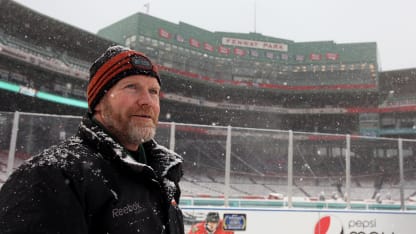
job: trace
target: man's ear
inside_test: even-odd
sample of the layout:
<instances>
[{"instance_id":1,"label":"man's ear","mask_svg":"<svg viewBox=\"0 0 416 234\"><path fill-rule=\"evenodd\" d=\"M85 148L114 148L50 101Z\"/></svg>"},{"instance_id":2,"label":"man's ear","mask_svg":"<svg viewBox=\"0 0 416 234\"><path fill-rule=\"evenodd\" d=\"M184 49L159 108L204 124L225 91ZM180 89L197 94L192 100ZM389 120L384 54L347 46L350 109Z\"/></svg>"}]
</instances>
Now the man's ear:
<instances>
[{"instance_id":1,"label":"man's ear","mask_svg":"<svg viewBox=\"0 0 416 234\"><path fill-rule=\"evenodd\" d=\"M101 112L102 108L102 104L103 106L102 101L101 99L100 102L95 106L94 111L95 113L100 112Z\"/></svg>"},{"instance_id":2,"label":"man's ear","mask_svg":"<svg viewBox=\"0 0 416 234\"><path fill-rule=\"evenodd\" d=\"M103 116L102 115L104 107L104 106L103 102L106 100L102 100L105 98L103 97L95 107L94 110L94 116L97 120L102 121Z\"/></svg>"}]
</instances>

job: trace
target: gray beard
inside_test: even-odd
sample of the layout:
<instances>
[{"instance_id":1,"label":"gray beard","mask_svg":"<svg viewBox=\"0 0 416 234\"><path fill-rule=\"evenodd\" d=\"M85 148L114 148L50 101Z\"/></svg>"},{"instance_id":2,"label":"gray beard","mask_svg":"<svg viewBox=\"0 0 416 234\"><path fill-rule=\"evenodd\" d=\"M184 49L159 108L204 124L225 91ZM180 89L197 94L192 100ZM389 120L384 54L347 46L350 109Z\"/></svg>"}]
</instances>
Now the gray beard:
<instances>
[{"instance_id":1,"label":"gray beard","mask_svg":"<svg viewBox=\"0 0 416 234\"><path fill-rule=\"evenodd\" d=\"M132 144L139 145L152 139L153 139L156 133L156 127L152 126L141 127L137 127L130 123L127 125L127 129L121 128L117 121L112 118L112 110L106 102L104 105L105 107L103 111L103 117L104 125L110 133L112 133L120 142L124 142L128 144Z\"/></svg>"},{"instance_id":2,"label":"gray beard","mask_svg":"<svg viewBox=\"0 0 416 234\"><path fill-rule=\"evenodd\" d=\"M137 127L128 125L128 129L121 129L117 128L112 118L106 118L105 120L108 129L120 142L124 142L128 144L132 144L139 145L150 140L154 138L156 131L155 127Z\"/></svg>"},{"instance_id":3,"label":"gray beard","mask_svg":"<svg viewBox=\"0 0 416 234\"><path fill-rule=\"evenodd\" d=\"M154 138L156 131L154 127L146 127L136 128L132 127L130 128L129 128L125 137L127 137L125 139L128 143L133 144L140 144L144 142L146 142Z\"/></svg>"}]
</instances>

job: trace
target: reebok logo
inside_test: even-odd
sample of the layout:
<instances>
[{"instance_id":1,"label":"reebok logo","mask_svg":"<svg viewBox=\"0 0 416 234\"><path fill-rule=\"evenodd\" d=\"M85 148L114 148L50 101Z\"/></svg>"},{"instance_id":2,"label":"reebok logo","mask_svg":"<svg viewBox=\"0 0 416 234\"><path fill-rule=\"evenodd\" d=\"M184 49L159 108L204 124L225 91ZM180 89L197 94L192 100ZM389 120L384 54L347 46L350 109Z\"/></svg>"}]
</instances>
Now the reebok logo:
<instances>
[{"instance_id":1,"label":"reebok logo","mask_svg":"<svg viewBox=\"0 0 416 234\"><path fill-rule=\"evenodd\" d=\"M135 202L132 204L128 204L125 206L121 208L114 208L112 211L112 217L114 218L126 215L127 214L137 211L142 208L139 204L139 202Z\"/></svg>"}]
</instances>

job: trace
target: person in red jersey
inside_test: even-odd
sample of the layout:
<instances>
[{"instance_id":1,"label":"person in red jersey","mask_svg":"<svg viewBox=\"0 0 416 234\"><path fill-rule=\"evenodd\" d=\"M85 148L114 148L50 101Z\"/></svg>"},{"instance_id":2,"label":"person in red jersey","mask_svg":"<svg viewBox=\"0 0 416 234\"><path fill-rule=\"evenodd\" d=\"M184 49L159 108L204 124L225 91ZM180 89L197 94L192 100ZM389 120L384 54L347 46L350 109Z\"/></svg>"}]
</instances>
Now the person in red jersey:
<instances>
[{"instance_id":1,"label":"person in red jersey","mask_svg":"<svg viewBox=\"0 0 416 234\"><path fill-rule=\"evenodd\" d=\"M192 226L188 234L234 234L234 232L232 231L227 231L223 229L223 220L221 220L218 212L209 212L207 215L205 220Z\"/></svg>"}]
</instances>

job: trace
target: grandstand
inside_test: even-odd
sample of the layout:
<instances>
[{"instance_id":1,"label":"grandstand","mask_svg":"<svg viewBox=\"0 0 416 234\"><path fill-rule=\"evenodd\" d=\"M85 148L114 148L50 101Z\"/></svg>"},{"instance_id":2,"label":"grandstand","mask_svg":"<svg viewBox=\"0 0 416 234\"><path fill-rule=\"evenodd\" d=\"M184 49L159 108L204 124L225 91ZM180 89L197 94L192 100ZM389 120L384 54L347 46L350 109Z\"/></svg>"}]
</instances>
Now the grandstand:
<instances>
[{"instance_id":1,"label":"grandstand","mask_svg":"<svg viewBox=\"0 0 416 234\"><path fill-rule=\"evenodd\" d=\"M356 208L363 209L362 204L389 204L390 209L401 209L400 200L405 199L407 209L416 209L414 202L416 191L416 171L415 158L416 142L412 140L403 140L401 147L396 139L355 136L350 136L349 145L346 135L293 132L293 137L289 131L266 129L259 129L170 123L161 122L156 140L162 144L174 149L185 158L184 167L185 175L181 183L183 196L187 202L202 202L206 205L217 205L226 196L231 199L262 200L271 203L256 203L250 205L286 206L285 197L289 195L288 189L290 184L292 196L302 202L313 202L314 206L326 207L335 202L340 208L346 208L346 193ZM0 146L0 178L3 182L9 173L32 155L38 153L46 147L56 143L75 133L80 117L74 116L51 115L28 113L0 112L2 124ZM403 161L403 166L398 165L401 157ZM311 205L302 203L302 207ZM346 162L347 154L350 162ZM290 176L292 181L288 183ZM288 157L292 153L292 158Z\"/></svg>"},{"instance_id":2,"label":"grandstand","mask_svg":"<svg viewBox=\"0 0 416 234\"><path fill-rule=\"evenodd\" d=\"M0 94L3 100L12 104L1 107L4 112L18 110L32 112L82 115L85 110L85 87L88 76L88 66L108 45L123 44L145 52L158 63L162 72L164 86L163 91L161 120L187 123L277 129L312 132L343 133L377 136L387 136L413 138L414 108L412 93L409 89L415 77L415 69L379 72L376 44L371 42L338 44L331 41L298 43L287 39L274 38L256 33L241 33L211 32L182 22L176 24L141 13L134 14L103 29L95 35L45 16L12 1L2 1L1 23L5 26L0 33L1 50L0 57L1 62L0 75L4 85Z\"/></svg>"},{"instance_id":3,"label":"grandstand","mask_svg":"<svg viewBox=\"0 0 416 234\"><path fill-rule=\"evenodd\" d=\"M400 136L412 139L412 128L406 127L414 122L409 113L414 112L411 107L412 94L404 89L413 79L416 73L412 70L379 72L376 43L361 43L337 44L331 41L298 43L290 40L269 37L256 33L241 33L211 32L182 22L176 24L141 13L134 14L103 29L95 35L35 12L12 1L3 1L1 21L5 28L0 32L2 45L0 74L3 81L10 85L9 89L3 88L0 94L3 100L13 100L11 105L1 107L3 111L19 110L33 112L82 115L85 110L85 88L89 63L111 44L123 44L145 52L158 63L162 72L164 86L163 91L161 120L187 123L277 129L312 132L343 133L377 136ZM398 76L408 77L406 83L394 83ZM393 115L385 113L401 112L405 117ZM405 104L407 108L397 108ZM394 90L394 102L391 97Z\"/></svg>"},{"instance_id":4,"label":"grandstand","mask_svg":"<svg viewBox=\"0 0 416 234\"><path fill-rule=\"evenodd\" d=\"M95 35L36 12L10 0L0 2L0 22L3 26L0 32L0 81L1 115L0 168L4 173L9 165L7 161L14 111L82 116L86 110L85 93L90 62L110 45L122 44L144 52L158 64L162 74L161 123L159 140L166 145L171 144L169 122L186 123L191 125L176 125L175 150L184 155L186 174L183 182L185 195L194 196L200 195L223 196L225 185L227 131L223 126L233 125L232 139L230 195L235 197L262 196L272 193L287 193L288 167L288 130L295 131L294 158L294 196L317 198L322 192L327 195L335 193L341 198L345 192L345 137L338 134L349 134L353 137L351 149L353 158L351 164L353 198L357 200L374 199L378 193L388 194L398 201L400 180L397 176L398 158L397 141L388 140L375 141L357 136L415 138L416 104L412 89L416 76L416 68L394 71L379 71L376 42L338 44L332 41L314 42L299 42L252 33L211 32L183 22L176 24L141 13L134 14L101 30ZM68 118L51 121L50 116L23 114L21 119L16 156L16 164L63 137L74 133L78 119ZM416 191L413 160L415 150L410 141L405 147L405 176L408 180L406 194L409 198Z\"/></svg>"}]
</instances>

